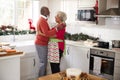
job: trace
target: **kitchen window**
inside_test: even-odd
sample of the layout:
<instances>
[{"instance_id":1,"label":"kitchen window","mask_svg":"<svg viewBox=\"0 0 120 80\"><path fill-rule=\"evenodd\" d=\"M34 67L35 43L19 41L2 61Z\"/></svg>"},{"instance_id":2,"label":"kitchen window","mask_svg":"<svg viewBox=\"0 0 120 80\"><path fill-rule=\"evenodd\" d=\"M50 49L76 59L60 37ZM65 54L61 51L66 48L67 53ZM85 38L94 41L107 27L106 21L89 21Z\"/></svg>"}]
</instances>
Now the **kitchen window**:
<instances>
[{"instance_id":1,"label":"kitchen window","mask_svg":"<svg viewBox=\"0 0 120 80\"><path fill-rule=\"evenodd\" d=\"M22 30L25 29L23 30L29 29L28 19L33 19L33 9L35 5L33 6L34 1L35 1L37 0L32 1L34 0L6 0L8 1L4 0L0 0L0 5L1 3L0 8L0 13L1 11L0 15L0 19L1 17L0 22L0 26L3 25L12 25L17 26L17 28ZM36 12L36 15L38 12L40 11Z\"/></svg>"}]
</instances>

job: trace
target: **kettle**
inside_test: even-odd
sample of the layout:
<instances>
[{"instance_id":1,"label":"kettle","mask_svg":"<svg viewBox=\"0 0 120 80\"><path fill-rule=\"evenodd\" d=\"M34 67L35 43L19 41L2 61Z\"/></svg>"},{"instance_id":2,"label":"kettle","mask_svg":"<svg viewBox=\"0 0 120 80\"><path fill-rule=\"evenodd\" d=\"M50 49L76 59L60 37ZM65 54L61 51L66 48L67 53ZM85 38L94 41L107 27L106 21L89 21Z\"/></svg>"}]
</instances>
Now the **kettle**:
<instances>
[{"instance_id":1,"label":"kettle","mask_svg":"<svg viewBox=\"0 0 120 80\"><path fill-rule=\"evenodd\" d=\"M112 40L112 48L120 48L120 40Z\"/></svg>"}]
</instances>

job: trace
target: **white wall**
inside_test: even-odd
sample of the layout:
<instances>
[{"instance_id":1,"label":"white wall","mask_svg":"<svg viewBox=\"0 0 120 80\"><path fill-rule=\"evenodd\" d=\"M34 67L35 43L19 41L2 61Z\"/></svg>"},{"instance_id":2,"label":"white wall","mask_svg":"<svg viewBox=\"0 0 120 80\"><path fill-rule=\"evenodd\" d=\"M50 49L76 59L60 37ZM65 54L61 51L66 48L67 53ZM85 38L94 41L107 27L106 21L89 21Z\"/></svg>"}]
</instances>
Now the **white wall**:
<instances>
[{"instance_id":1,"label":"white wall","mask_svg":"<svg viewBox=\"0 0 120 80\"><path fill-rule=\"evenodd\" d=\"M55 16L57 11L61 11L59 10L61 9L59 5L61 5L61 2L58 0L48 0L49 5L48 3L48 5L50 10L50 15L49 22L54 23L55 23Z\"/></svg>"},{"instance_id":2,"label":"white wall","mask_svg":"<svg viewBox=\"0 0 120 80\"><path fill-rule=\"evenodd\" d=\"M48 0L39 0L40 2L40 8L43 6L48 6Z\"/></svg>"}]
</instances>

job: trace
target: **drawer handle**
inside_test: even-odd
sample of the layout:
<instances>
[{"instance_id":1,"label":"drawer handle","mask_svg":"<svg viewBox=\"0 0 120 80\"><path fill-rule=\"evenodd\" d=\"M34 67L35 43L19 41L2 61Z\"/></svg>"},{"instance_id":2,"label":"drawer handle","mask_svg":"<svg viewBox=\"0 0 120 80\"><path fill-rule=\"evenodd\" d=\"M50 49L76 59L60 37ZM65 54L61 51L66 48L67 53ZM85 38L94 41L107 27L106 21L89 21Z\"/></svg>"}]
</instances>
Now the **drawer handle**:
<instances>
[{"instance_id":1,"label":"drawer handle","mask_svg":"<svg viewBox=\"0 0 120 80\"><path fill-rule=\"evenodd\" d=\"M33 59L34 63L33 66L37 65L36 64L35 59Z\"/></svg>"},{"instance_id":2,"label":"drawer handle","mask_svg":"<svg viewBox=\"0 0 120 80\"><path fill-rule=\"evenodd\" d=\"M68 46L67 53L69 56L69 48Z\"/></svg>"}]
</instances>

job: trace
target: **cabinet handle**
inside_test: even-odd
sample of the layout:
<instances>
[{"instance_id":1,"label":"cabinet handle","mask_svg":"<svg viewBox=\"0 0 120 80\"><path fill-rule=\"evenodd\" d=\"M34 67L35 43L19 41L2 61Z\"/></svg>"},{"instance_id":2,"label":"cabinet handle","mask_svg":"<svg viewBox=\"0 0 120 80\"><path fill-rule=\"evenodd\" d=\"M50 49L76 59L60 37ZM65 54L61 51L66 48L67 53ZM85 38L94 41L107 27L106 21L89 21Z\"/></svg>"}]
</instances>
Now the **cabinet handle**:
<instances>
[{"instance_id":1,"label":"cabinet handle","mask_svg":"<svg viewBox=\"0 0 120 80\"><path fill-rule=\"evenodd\" d=\"M89 59L90 58L89 55L90 50L88 50L87 53L87 58Z\"/></svg>"},{"instance_id":2,"label":"cabinet handle","mask_svg":"<svg viewBox=\"0 0 120 80\"><path fill-rule=\"evenodd\" d=\"M36 64L35 59L33 59L34 64L32 65L35 66Z\"/></svg>"},{"instance_id":3,"label":"cabinet handle","mask_svg":"<svg viewBox=\"0 0 120 80\"><path fill-rule=\"evenodd\" d=\"M67 53L69 56L69 48L68 46Z\"/></svg>"}]
</instances>

